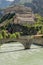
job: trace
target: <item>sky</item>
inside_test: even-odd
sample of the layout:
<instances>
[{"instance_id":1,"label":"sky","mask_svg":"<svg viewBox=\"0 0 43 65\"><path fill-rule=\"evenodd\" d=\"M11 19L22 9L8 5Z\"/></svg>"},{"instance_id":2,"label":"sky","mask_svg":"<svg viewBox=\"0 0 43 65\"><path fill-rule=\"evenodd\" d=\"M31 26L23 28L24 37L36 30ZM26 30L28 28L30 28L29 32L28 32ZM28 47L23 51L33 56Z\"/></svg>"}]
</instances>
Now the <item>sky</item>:
<instances>
[{"instance_id":1,"label":"sky","mask_svg":"<svg viewBox=\"0 0 43 65\"><path fill-rule=\"evenodd\" d=\"M5 1L10 1L11 2L15 0L7 0Z\"/></svg>"},{"instance_id":2,"label":"sky","mask_svg":"<svg viewBox=\"0 0 43 65\"><path fill-rule=\"evenodd\" d=\"M2 1L7 1L11 2L15 0L0 0L0 4Z\"/></svg>"}]
</instances>

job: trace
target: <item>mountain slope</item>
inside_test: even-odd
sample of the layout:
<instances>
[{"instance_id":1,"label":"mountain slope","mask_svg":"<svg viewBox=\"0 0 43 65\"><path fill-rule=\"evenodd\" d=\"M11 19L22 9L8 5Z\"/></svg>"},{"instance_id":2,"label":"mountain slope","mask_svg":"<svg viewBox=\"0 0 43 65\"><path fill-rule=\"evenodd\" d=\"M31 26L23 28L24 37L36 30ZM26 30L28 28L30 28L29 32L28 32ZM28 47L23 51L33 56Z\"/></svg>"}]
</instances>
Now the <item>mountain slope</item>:
<instances>
[{"instance_id":1,"label":"mountain slope","mask_svg":"<svg viewBox=\"0 0 43 65\"><path fill-rule=\"evenodd\" d=\"M5 0L0 0L1 4L0 2L0 7L3 8L4 7L8 7L10 4L10 6L15 5L23 5L29 7L31 7L35 13L38 13L42 15L43 17L43 0L15 0L12 2Z\"/></svg>"},{"instance_id":2,"label":"mountain slope","mask_svg":"<svg viewBox=\"0 0 43 65\"><path fill-rule=\"evenodd\" d=\"M30 3L33 1L31 0L14 0L12 3L12 5L19 4Z\"/></svg>"},{"instance_id":3,"label":"mountain slope","mask_svg":"<svg viewBox=\"0 0 43 65\"><path fill-rule=\"evenodd\" d=\"M32 2L34 6L33 10L36 12L37 12L43 16L43 0L33 0L33 2Z\"/></svg>"},{"instance_id":4,"label":"mountain slope","mask_svg":"<svg viewBox=\"0 0 43 65\"><path fill-rule=\"evenodd\" d=\"M4 0L0 0L0 8L4 8L9 6L11 3L10 1Z\"/></svg>"},{"instance_id":5,"label":"mountain slope","mask_svg":"<svg viewBox=\"0 0 43 65\"><path fill-rule=\"evenodd\" d=\"M17 0L13 1L11 5L16 5L14 4L18 5L16 4L20 5L23 5L29 7L31 7L35 13L38 13L42 15L43 17L43 0Z\"/></svg>"},{"instance_id":6,"label":"mountain slope","mask_svg":"<svg viewBox=\"0 0 43 65\"><path fill-rule=\"evenodd\" d=\"M0 11L0 19L3 15L2 9L1 8Z\"/></svg>"}]
</instances>

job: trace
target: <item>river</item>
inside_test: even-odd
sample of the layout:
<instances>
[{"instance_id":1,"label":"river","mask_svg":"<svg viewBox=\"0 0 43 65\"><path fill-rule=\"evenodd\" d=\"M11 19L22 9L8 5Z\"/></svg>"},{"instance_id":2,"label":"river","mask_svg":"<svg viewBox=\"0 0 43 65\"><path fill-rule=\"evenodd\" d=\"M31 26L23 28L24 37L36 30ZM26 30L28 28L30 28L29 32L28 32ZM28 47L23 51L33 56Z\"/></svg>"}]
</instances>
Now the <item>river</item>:
<instances>
[{"instance_id":1,"label":"river","mask_svg":"<svg viewBox=\"0 0 43 65\"><path fill-rule=\"evenodd\" d=\"M16 43L12 42L14 43L7 44L3 44L0 48L0 65L43 65L43 47L39 46L31 45L31 49L25 50L24 49L23 45L17 42Z\"/></svg>"}]
</instances>

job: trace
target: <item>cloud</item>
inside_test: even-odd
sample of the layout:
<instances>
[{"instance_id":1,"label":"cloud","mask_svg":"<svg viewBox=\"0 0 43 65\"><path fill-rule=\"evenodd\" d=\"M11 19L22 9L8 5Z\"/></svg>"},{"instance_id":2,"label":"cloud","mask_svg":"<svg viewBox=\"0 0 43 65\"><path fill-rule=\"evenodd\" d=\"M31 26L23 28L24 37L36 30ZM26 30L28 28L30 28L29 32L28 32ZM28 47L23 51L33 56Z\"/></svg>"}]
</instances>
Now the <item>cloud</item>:
<instances>
[{"instance_id":1,"label":"cloud","mask_svg":"<svg viewBox=\"0 0 43 65\"><path fill-rule=\"evenodd\" d=\"M10 1L8 2L16 1L14 0L3 0L5 1ZM4 1L2 0L0 0L0 4Z\"/></svg>"},{"instance_id":2,"label":"cloud","mask_svg":"<svg viewBox=\"0 0 43 65\"><path fill-rule=\"evenodd\" d=\"M15 0L5 0L11 2Z\"/></svg>"}]
</instances>

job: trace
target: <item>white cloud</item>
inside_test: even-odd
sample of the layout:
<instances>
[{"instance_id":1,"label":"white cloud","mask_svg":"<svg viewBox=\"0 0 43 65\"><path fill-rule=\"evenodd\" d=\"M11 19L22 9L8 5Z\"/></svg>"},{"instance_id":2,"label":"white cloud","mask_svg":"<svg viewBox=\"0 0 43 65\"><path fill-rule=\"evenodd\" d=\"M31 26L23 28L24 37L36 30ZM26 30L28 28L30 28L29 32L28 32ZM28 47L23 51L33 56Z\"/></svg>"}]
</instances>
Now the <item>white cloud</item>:
<instances>
[{"instance_id":1,"label":"white cloud","mask_svg":"<svg viewBox=\"0 0 43 65\"><path fill-rule=\"evenodd\" d=\"M11 2L15 0L7 0L5 1L10 1Z\"/></svg>"}]
</instances>

